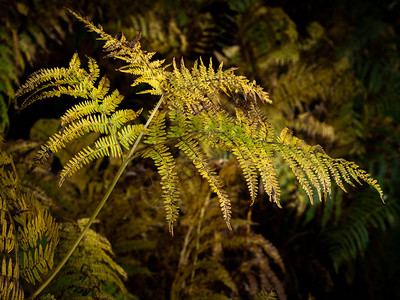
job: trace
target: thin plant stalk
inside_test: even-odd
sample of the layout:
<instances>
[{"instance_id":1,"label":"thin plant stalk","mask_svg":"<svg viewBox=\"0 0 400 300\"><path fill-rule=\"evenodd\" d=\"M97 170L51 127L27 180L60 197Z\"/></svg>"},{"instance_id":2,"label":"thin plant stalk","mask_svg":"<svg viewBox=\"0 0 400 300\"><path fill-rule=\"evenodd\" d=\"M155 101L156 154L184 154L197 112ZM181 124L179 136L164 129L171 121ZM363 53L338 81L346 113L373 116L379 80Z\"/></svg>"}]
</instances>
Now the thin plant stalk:
<instances>
[{"instance_id":1,"label":"thin plant stalk","mask_svg":"<svg viewBox=\"0 0 400 300\"><path fill-rule=\"evenodd\" d=\"M164 91L152 113L143 128L136 140L129 153L124 159L113 180L102 199L94 211L86 225L67 253L57 266L53 270L49 277L38 287L28 299L31 300L37 297L43 290L54 278L62 268L68 260L77 247L79 243L85 235L88 230L108 199L112 192L119 179L131 160L134 154L137 147L143 136L145 131L151 122L159 108L164 98Z\"/></svg>"}]
</instances>

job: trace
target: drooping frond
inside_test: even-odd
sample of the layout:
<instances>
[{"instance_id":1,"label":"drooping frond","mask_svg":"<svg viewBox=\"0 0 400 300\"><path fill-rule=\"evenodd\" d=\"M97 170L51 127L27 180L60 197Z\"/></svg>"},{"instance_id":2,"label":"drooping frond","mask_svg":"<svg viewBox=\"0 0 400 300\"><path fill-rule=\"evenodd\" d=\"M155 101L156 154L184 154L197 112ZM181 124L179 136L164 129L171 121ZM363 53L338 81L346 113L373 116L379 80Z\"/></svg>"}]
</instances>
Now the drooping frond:
<instances>
[{"instance_id":1,"label":"drooping frond","mask_svg":"<svg viewBox=\"0 0 400 300\"><path fill-rule=\"evenodd\" d=\"M75 299L84 295L93 299L127 299L127 291L123 282L127 277L125 272L113 259L114 254L110 244L106 238L89 228L85 236L60 273L49 288L50 292L58 298L64 298ZM60 244L57 250L61 258L66 253L85 225L88 219L81 219L76 223L63 223L60 227Z\"/></svg>"},{"instance_id":2,"label":"drooping frond","mask_svg":"<svg viewBox=\"0 0 400 300\"><path fill-rule=\"evenodd\" d=\"M157 112L154 117L153 121L146 132L144 143L150 144L155 146L145 151L143 155L144 158L151 158L154 162L158 170L158 172L161 177L161 186L163 191L162 195L164 200L166 213L166 217L169 227L170 234L173 235L173 224L177 219L179 213L177 204L179 197L178 179L175 167L175 160L167 147L162 144L166 139L165 124L165 113L161 112Z\"/></svg>"},{"instance_id":3,"label":"drooping frond","mask_svg":"<svg viewBox=\"0 0 400 300\"><path fill-rule=\"evenodd\" d=\"M186 154L192 161L201 176L207 180L209 184L213 191L217 194L220 204L221 209L223 216L228 228L232 229L230 224L231 212L231 204L227 194L220 179L216 174L209 160L203 152L199 146L198 142L190 138L182 138L180 142L176 146Z\"/></svg>"},{"instance_id":4,"label":"drooping frond","mask_svg":"<svg viewBox=\"0 0 400 300\"><path fill-rule=\"evenodd\" d=\"M173 234L173 224L177 219L179 213L177 203L179 199L179 194L178 179L177 174L175 168L175 162L173 157L165 145L159 145L150 149L143 154L144 158L148 157L152 159L157 167L159 175L161 176L161 184L163 192L162 195L164 200L166 213L166 218L169 225L169 231L172 236Z\"/></svg>"},{"instance_id":5,"label":"drooping frond","mask_svg":"<svg viewBox=\"0 0 400 300\"><path fill-rule=\"evenodd\" d=\"M289 129L285 128L282 131L278 139L279 143L275 145L276 150L280 152L282 156L288 163L301 185L308 195L312 204L313 200L312 186L317 191L320 201L331 195L331 178L335 181L337 185L345 191L342 180L352 185L351 177L360 184L362 183L357 179L361 179L376 189L383 202L383 193L376 180L372 179L368 173L361 169L355 163L349 162L343 159L333 159L327 155L319 145L315 146L309 146L303 141L293 136Z\"/></svg>"}]
</instances>

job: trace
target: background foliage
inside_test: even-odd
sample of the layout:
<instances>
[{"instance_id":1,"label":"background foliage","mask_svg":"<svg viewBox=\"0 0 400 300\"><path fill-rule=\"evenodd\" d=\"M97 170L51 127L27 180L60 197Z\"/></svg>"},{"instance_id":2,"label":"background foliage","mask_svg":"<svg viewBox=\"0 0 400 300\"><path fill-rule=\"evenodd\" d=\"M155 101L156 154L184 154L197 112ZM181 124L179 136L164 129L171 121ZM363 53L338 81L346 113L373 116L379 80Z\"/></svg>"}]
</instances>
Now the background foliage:
<instances>
[{"instance_id":1,"label":"background foliage","mask_svg":"<svg viewBox=\"0 0 400 300\"><path fill-rule=\"evenodd\" d=\"M179 224L172 240L165 225L159 178L151 161L141 161L127 172L102 213L94 230L109 240L117 262L128 274L125 286L132 297L176 299L197 298L200 294L243 299L273 299L270 289L274 289L278 296L299 299L332 299L345 295L357 299L394 299L400 296L396 279L400 274L397 254L399 250L399 184L400 54L399 49L400 5L399 1L330 1L304 1L295 5L290 1L225 0L217 1L119 1L101 1L93 2L71 0L63 4L104 25L106 31L116 34L121 30L130 40L142 30L142 47L171 62L172 57L184 57L187 63L199 56L236 67L250 79L256 79L270 94L275 104L263 108L276 128L287 126L311 144L321 144L329 155L354 161L377 178L385 193L386 205L382 205L376 193L369 189L349 189L347 195L335 190L332 200L311 206L284 163L278 171L281 179L283 210L271 205L262 191L251 209L245 183L231 158L217 153L214 160L234 197L232 202L234 234L229 236L218 213L219 208L211 206L213 195L189 167L179 170L184 198ZM65 65L76 50L82 58L87 55L95 58L110 79L111 85L126 96L125 105L136 110L153 100L147 96L132 96L129 78L114 71L116 65L104 59L98 42L67 14L56 1L37 1L2 1L0 36L0 125L6 132L6 148L13 156L25 187L34 193L41 203L50 206L53 217L61 221L78 220L88 216L100 199L117 168L113 159L106 159L80 171L58 190L56 177L61 167L81 145L75 144L29 175L24 175L32 163L35 149L50 135L58 130L58 124L50 118L59 118L69 104L68 99L35 104L28 110L19 112L11 102L18 84L37 68ZM116 296L115 287L98 277L92 284ZM115 267L111 270L125 277L122 271ZM245 226L250 215L253 226Z\"/></svg>"}]
</instances>

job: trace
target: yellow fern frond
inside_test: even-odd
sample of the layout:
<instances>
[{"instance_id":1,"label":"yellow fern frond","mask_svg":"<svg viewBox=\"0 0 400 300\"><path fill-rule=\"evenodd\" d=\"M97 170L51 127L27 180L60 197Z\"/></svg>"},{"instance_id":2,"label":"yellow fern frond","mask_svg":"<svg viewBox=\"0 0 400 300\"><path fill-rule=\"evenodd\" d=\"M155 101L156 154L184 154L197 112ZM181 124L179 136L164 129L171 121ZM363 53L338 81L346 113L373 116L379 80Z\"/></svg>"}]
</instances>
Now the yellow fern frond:
<instances>
[{"instance_id":1,"label":"yellow fern frond","mask_svg":"<svg viewBox=\"0 0 400 300\"><path fill-rule=\"evenodd\" d=\"M155 53L153 52L147 52L141 49L140 38L140 34L130 42L127 42L125 36L122 34L119 40L104 32L101 26L96 26L90 21L76 13L70 10L71 13L79 20L84 23L88 30L97 33L100 37L97 39L105 41L104 50L109 53L106 57L113 57L125 61L126 65L118 69L122 72L124 72L139 76L138 77L131 86L134 86L140 83L145 83L151 86L151 90L144 91L154 95L161 95L162 91L160 83L165 80L165 73L163 65L164 61L162 60L151 60Z\"/></svg>"},{"instance_id":2,"label":"yellow fern frond","mask_svg":"<svg viewBox=\"0 0 400 300\"><path fill-rule=\"evenodd\" d=\"M100 106L100 111L101 111L108 115L109 114L115 111L115 110L124 98L124 96L120 94L118 90L115 90L112 94L105 97Z\"/></svg>"},{"instance_id":3,"label":"yellow fern frond","mask_svg":"<svg viewBox=\"0 0 400 300\"><path fill-rule=\"evenodd\" d=\"M226 192L223 188L222 182L213 169L210 163L196 141L190 138L183 138L176 146L186 154L192 161L201 176L207 180L211 188L218 196L222 213L228 227L228 228L232 230L230 223L231 213L231 205L230 201Z\"/></svg>"},{"instance_id":4,"label":"yellow fern frond","mask_svg":"<svg viewBox=\"0 0 400 300\"><path fill-rule=\"evenodd\" d=\"M242 170L248 186L248 189L250 193L251 201L251 205L253 204L257 195L258 189L258 176L257 169L255 166L253 161L252 161L247 149L244 150L239 148L235 148L231 150L233 154L234 154L237 159Z\"/></svg>"},{"instance_id":5,"label":"yellow fern frond","mask_svg":"<svg viewBox=\"0 0 400 300\"><path fill-rule=\"evenodd\" d=\"M165 121L165 117L166 113L164 112L156 112L153 119L152 123L151 123L146 131L146 136L144 142L145 143L149 144L153 144L155 145L164 142L166 139L166 134L165 127L166 129Z\"/></svg>"},{"instance_id":6,"label":"yellow fern frond","mask_svg":"<svg viewBox=\"0 0 400 300\"><path fill-rule=\"evenodd\" d=\"M211 60L207 69L201 59L200 64L196 63L190 72L185 66L183 60L179 69L173 60L173 67L174 69L171 75L168 79L168 83L170 84L172 89L165 95L170 98L176 98L184 102L188 102L189 105L195 103L198 98L206 94L224 93L230 96L236 94L243 94L246 99L249 95L255 102L258 98L263 102L272 103L267 93L259 86L242 76L238 76L233 73L234 69L222 70L222 62L217 71L214 71Z\"/></svg>"},{"instance_id":7,"label":"yellow fern frond","mask_svg":"<svg viewBox=\"0 0 400 300\"><path fill-rule=\"evenodd\" d=\"M81 151L68 161L66 165L61 172L60 177L59 186L61 186L67 177L71 176L85 165L96 159L103 157L109 156L118 158L122 158L122 150L118 141L112 136L105 136L100 138L96 141L94 145L94 149L89 146Z\"/></svg>"},{"instance_id":8,"label":"yellow fern frond","mask_svg":"<svg viewBox=\"0 0 400 300\"><path fill-rule=\"evenodd\" d=\"M130 145L132 145L140 133L143 129L143 124L138 124L140 125L128 125L121 129L118 133L118 139L120 143L125 149L129 149Z\"/></svg>"},{"instance_id":9,"label":"yellow fern frond","mask_svg":"<svg viewBox=\"0 0 400 300\"><path fill-rule=\"evenodd\" d=\"M175 162L173 157L165 145L159 145L150 149L143 154L143 157L149 157L154 160L156 166L161 177L161 184L163 192L162 196L164 200L166 213L166 218L169 225L169 231L172 236L173 234L173 223L177 220L179 212L177 204L179 197L178 179L177 174L175 170Z\"/></svg>"},{"instance_id":10,"label":"yellow fern frond","mask_svg":"<svg viewBox=\"0 0 400 300\"><path fill-rule=\"evenodd\" d=\"M311 147L301 140L293 136L290 130L285 127L278 138L278 142L283 144L277 144L275 147L281 154L284 159L288 162L292 170L295 174L301 185L307 193L312 204L312 192L310 185L315 188L319 196L319 200L322 201L322 194L325 200L327 195L331 195L331 177L335 181L340 188L346 191L342 179L347 183L354 186L351 180L352 177L357 183L361 184L359 178L363 180L378 191L383 202L383 193L379 185L376 180L372 179L370 174L361 169L355 163L349 162L343 159L333 159L327 155L319 145Z\"/></svg>"},{"instance_id":11,"label":"yellow fern frond","mask_svg":"<svg viewBox=\"0 0 400 300\"><path fill-rule=\"evenodd\" d=\"M109 122L118 129L123 125L126 123L135 119L139 116L142 111L142 109L136 112L130 109L123 109L117 111L109 117Z\"/></svg>"},{"instance_id":12,"label":"yellow fern frond","mask_svg":"<svg viewBox=\"0 0 400 300\"><path fill-rule=\"evenodd\" d=\"M88 100L90 101L83 101L75 105L71 108L67 110L63 116L61 118L61 125L64 126L68 123L69 123L84 116L99 112L99 106L96 100L92 100L92 101Z\"/></svg>"}]
</instances>

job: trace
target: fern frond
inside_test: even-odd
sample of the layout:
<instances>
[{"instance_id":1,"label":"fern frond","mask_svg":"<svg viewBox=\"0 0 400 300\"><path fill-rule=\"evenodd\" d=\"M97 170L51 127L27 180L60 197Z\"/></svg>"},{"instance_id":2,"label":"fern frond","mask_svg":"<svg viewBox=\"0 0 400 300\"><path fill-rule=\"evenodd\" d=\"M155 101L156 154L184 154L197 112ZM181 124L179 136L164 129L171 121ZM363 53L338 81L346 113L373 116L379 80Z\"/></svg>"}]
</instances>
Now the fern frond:
<instances>
[{"instance_id":1,"label":"fern frond","mask_svg":"<svg viewBox=\"0 0 400 300\"><path fill-rule=\"evenodd\" d=\"M259 86L242 76L238 76L233 73L234 69L229 69L224 71L222 63L219 66L217 71L214 71L211 59L208 68L204 64L202 60L194 65L191 71L186 68L182 59L180 68L177 67L175 60L174 59L173 64L174 69L167 82L171 85L171 89L165 96L172 98L177 98L185 103L191 104L196 103L195 99L201 97L206 94L217 94L221 92L231 96L237 94L243 94L246 99L249 95L255 102L257 99L267 103L272 103L268 96L268 93L266 92Z\"/></svg>"},{"instance_id":2,"label":"fern frond","mask_svg":"<svg viewBox=\"0 0 400 300\"><path fill-rule=\"evenodd\" d=\"M32 75L20 89L18 95L29 94L23 105L25 107L36 100L64 95L70 95L84 99L79 103L67 110L61 118L61 127L60 131L52 135L39 151L35 159L35 163L42 163L69 143L91 132L95 132L101 135L91 148L90 146L75 155L65 166L61 174L60 186L66 178L94 159L107 156L123 158L122 147L128 148L136 133L136 129L132 131L125 127L124 132L119 132L125 124L134 120L140 114L142 110L135 112L130 109L117 109L124 98L117 89L108 95L110 82L104 75L96 86L96 81L99 76L99 69L95 60L91 58L87 59L89 72L80 67L81 63L78 55L74 54L67 69L58 69L42 70ZM123 139L121 144L119 137Z\"/></svg>"},{"instance_id":3,"label":"fern frond","mask_svg":"<svg viewBox=\"0 0 400 300\"><path fill-rule=\"evenodd\" d=\"M66 144L92 131L104 134L110 134L111 128L109 119L104 115L93 115L83 119L81 119L68 125L67 127L63 127L59 132L52 135L46 143L42 145L35 158L36 162L41 163L47 160L51 153L56 153L67 145Z\"/></svg>"},{"instance_id":4,"label":"fern frond","mask_svg":"<svg viewBox=\"0 0 400 300\"><path fill-rule=\"evenodd\" d=\"M142 109L136 112L130 109L121 109L112 114L110 118L109 117L109 122L117 129L118 129L123 125L126 123L135 119L139 116L142 111Z\"/></svg>"},{"instance_id":5,"label":"fern frond","mask_svg":"<svg viewBox=\"0 0 400 300\"><path fill-rule=\"evenodd\" d=\"M118 139L120 143L125 149L129 149L129 146L132 145L140 133L143 129L143 124L138 124L140 125L128 125L122 128L118 133Z\"/></svg>"},{"instance_id":6,"label":"fern frond","mask_svg":"<svg viewBox=\"0 0 400 300\"><path fill-rule=\"evenodd\" d=\"M156 144L163 143L166 139L166 134L165 127L166 129L165 120L165 112L159 112L158 110L154 116L152 123L151 123L146 131L145 135L144 143L156 145Z\"/></svg>"},{"instance_id":7,"label":"fern frond","mask_svg":"<svg viewBox=\"0 0 400 300\"><path fill-rule=\"evenodd\" d=\"M347 261L355 258L364 251L370 240L370 230L378 227L385 231L391 221L395 220L400 211L399 205L394 201L389 201L386 205L382 205L374 199L371 193L366 192L361 194L351 202L349 206L335 225L326 228L322 233L322 240L323 246L327 248L328 253L332 260L335 270L338 271L341 265Z\"/></svg>"},{"instance_id":8,"label":"fern frond","mask_svg":"<svg viewBox=\"0 0 400 300\"><path fill-rule=\"evenodd\" d=\"M109 156L118 158L122 158L122 150L118 141L112 136L105 136L100 138L96 141L94 145L94 149L89 146L81 151L68 161L66 165L60 174L59 186L61 186L67 177L71 176L85 165L96 159L103 157Z\"/></svg>"},{"instance_id":9,"label":"fern frond","mask_svg":"<svg viewBox=\"0 0 400 300\"><path fill-rule=\"evenodd\" d=\"M237 159L242 170L248 186L248 189L250 193L251 200L251 204L253 204L257 195L258 189L258 176L257 169L252 160L251 159L250 153L245 153L248 151L241 149L237 148L233 148L232 152L235 156Z\"/></svg>"},{"instance_id":10,"label":"fern frond","mask_svg":"<svg viewBox=\"0 0 400 300\"><path fill-rule=\"evenodd\" d=\"M198 142L190 138L184 138L175 146L184 152L192 161L201 176L207 180L211 188L218 196L222 213L228 227L228 228L232 230L230 223L231 213L231 206L230 201L226 192L223 188L222 182L213 169L211 164L208 160L200 147L199 148Z\"/></svg>"},{"instance_id":11,"label":"fern frond","mask_svg":"<svg viewBox=\"0 0 400 300\"><path fill-rule=\"evenodd\" d=\"M331 194L331 176L339 187L346 191L341 179L353 186L351 179L352 178L360 184L359 179L362 179L378 191L383 202L383 193L377 181L371 178L370 174L361 169L355 164L342 159L333 159L326 154L320 146L309 146L303 141L293 136L289 129L285 128L282 131L278 140L282 145L276 144L276 149L281 153L282 157L286 160L302 186L309 196L311 203L313 202L312 197L313 194L310 185L315 188L319 196L319 200L322 201L322 194L326 200L326 196Z\"/></svg>"},{"instance_id":12,"label":"fern frond","mask_svg":"<svg viewBox=\"0 0 400 300\"><path fill-rule=\"evenodd\" d=\"M109 114L115 111L115 110L124 98L124 96L120 94L118 90L115 90L112 94L105 97L100 106L100 111L101 111L108 115Z\"/></svg>"},{"instance_id":13,"label":"fern frond","mask_svg":"<svg viewBox=\"0 0 400 300\"><path fill-rule=\"evenodd\" d=\"M92 101L88 100L90 101L83 101L75 105L71 108L67 110L65 114L61 117L61 125L64 126L68 123L81 118L84 116L99 112L99 106L96 100L92 100Z\"/></svg>"},{"instance_id":14,"label":"fern frond","mask_svg":"<svg viewBox=\"0 0 400 300\"><path fill-rule=\"evenodd\" d=\"M96 82L96 81L100 75L100 71L99 67L97 63L93 58L89 57L87 57L88 59L89 78L89 79L92 84Z\"/></svg>"},{"instance_id":15,"label":"fern frond","mask_svg":"<svg viewBox=\"0 0 400 300\"><path fill-rule=\"evenodd\" d=\"M164 145L158 145L145 152L143 155L144 158L148 157L154 160L156 166L161 177L161 184L163 192L163 197L165 205L166 214L166 218L169 225L169 232L173 237L173 223L177 220L179 212L177 204L179 197L178 178L175 169L175 162L173 156L169 153L168 148Z\"/></svg>"},{"instance_id":16,"label":"fern frond","mask_svg":"<svg viewBox=\"0 0 400 300\"><path fill-rule=\"evenodd\" d=\"M161 95L162 91L160 83L165 80L165 73L163 65L164 61L162 60L151 60L155 53L153 52L147 52L141 49L140 39L140 35L130 42L127 42L125 37L123 34L119 40L104 32L101 25L96 26L90 21L76 13L70 10L71 13L79 20L84 23L88 30L97 33L100 37L97 39L105 41L104 51L110 53L106 56L119 59L126 62L127 64L119 69L119 71L128 73L139 76L138 77L131 86L135 86L141 83L145 83L151 86L151 90L144 91L154 95Z\"/></svg>"}]
</instances>

